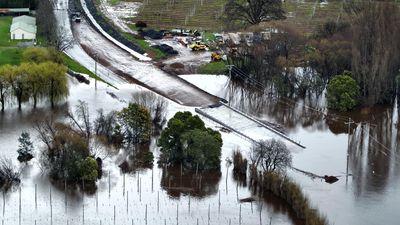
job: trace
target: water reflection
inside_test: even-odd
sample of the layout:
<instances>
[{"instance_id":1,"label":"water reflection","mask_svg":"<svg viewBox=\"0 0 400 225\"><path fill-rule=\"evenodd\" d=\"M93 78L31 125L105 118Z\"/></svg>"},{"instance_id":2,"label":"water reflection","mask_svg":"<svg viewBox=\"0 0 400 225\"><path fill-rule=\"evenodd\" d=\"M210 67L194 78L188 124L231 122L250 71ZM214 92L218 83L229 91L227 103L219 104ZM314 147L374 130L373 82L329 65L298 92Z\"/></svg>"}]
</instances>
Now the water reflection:
<instances>
[{"instance_id":1,"label":"water reflection","mask_svg":"<svg viewBox=\"0 0 400 225\"><path fill-rule=\"evenodd\" d=\"M349 167L352 174L352 182L355 197L369 198L371 193L378 194L384 194L388 187L393 187L399 179L400 169L400 157L398 144L400 139L400 135L398 131L398 107L396 103L393 107L380 105L372 107L360 107L348 113L340 113L327 110L324 106L324 99L308 97L304 99L296 99L295 101L283 98L274 98L267 93L261 93L255 90L244 89L239 86L231 84L229 92L226 97L230 101L233 106L264 120L282 125L284 130L289 134L298 132L299 130L306 135L313 135L316 130L319 134L326 133L328 138L326 144L335 146L338 134L348 134L349 127L347 123L349 118L355 123L350 125L350 150ZM330 168L335 168L335 163L332 159Z\"/></svg>"},{"instance_id":2,"label":"water reflection","mask_svg":"<svg viewBox=\"0 0 400 225\"><path fill-rule=\"evenodd\" d=\"M118 163L123 173L130 173L138 171L136 170L151 169L153 166L154 157L150 149L150 143L145 143L147 144L139 144L135 146L131 146L124 149L122 151L118 156L119 159L116 161L121 161Z\"/></svg>"},{"instance_id":3,"label":"water reflection","mask_svg":"<svg viewBox=\"0 0 400 225\"><path fill-rule=\"evenodd\" d=\"M397 105L393 108L388 108L378 107L370 109L365 109L360 110L360 116L371 122L358 124L352 131L350 146L350 163L354 178L355 192L357 196L362 195L367 195L371 192L379 193L383 193L389 185L399 178L399 168L400 158L398 144L399 138L399 134L397 126L398 122L398 110ZM369 113L364 113L368 110Z\"/></svg>"},{"instance_id":4,"label":"water reflection","mask_svg":"<svg viewBox=\"0 0 400 225\"><path fill-rule=\"evenodd\" d=\"M217 170L206 171L200 172L196 175L196 171L182 169L178 166L174 166L162 169L161 186L165 191L166 190L169 196L174 198L178 198L182 195L189 195L201 198L212 195L217 194L219 189L218 185L221 178L221 172Z\"/></svg>"}]
</instances>

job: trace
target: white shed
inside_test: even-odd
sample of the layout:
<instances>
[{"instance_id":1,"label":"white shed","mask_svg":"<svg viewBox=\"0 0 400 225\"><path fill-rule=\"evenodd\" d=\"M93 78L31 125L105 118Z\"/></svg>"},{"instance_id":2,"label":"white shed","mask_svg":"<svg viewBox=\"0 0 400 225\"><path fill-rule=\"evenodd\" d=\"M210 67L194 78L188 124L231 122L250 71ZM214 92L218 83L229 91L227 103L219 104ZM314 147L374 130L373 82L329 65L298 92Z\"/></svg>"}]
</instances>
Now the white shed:
<instances>
[{"instance_id":1,"label":"white shed","mask_svg":"<svg viewBox=\"0 0 400 225\"><path fill-rule=\"evenodd\" d=\"M36 18L23 15L25 16L21 16L13 18L12 24L10 29L11 39L22 40L31 40L36 39L37 28L36 25Z\"/></svg>"}]
</instances>

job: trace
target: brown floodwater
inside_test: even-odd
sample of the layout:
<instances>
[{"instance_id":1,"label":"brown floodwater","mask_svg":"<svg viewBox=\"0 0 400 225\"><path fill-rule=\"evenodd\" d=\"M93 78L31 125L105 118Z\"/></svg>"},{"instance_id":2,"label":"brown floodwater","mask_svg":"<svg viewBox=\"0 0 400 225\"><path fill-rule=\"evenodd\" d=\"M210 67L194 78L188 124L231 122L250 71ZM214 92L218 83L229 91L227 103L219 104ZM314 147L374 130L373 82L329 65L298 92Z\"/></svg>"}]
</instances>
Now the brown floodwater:
<instances>
[{"instance_id":1,"label":"brown floodwater","mask_svg":"<svg viewBox=\"0 0 400 225\"><path fill-rule=\"evenodd\" d=\"M315 179L302 173L291 170L287 172L296 182L300 184L311 200L312 204L317 207L329 220L331 224L345 225L349 224L354 225L399 224L398 216L400 197L400 167L398 120L398 105L390 106L379 106L358 108L350 113L340 113L325 111L323 99L315 100L306 99L294 102L285 98L272 100L264 96L255 95L239 88L234 88L235 95L228 97L234 104L238 108L264 120L282 125L286 133L307 147L303 150L294 149L293 162L293 167L321 176L328 175L338 176L339 181L330 185L319 178ZM349 151L349 176L346 183L347 151ZM348 117L356 123L351 124L349 135Z\"/></svg>"},{"instance_id":2,"label":"brown floodwater","mask_svg":"<svg viewBox=\"0 0 400 225\"><path fill-rule=\"evenodd\" d=\"M33 125L35 121L51 117L62 120L65 112L81 100L88 102L92 118L93 119L97 109L103 108L106 112L123 108L133 92L145 90L135 85L122 85L118 91L100 83L97 92L92 85L79 84L70 79L71 95L53 111L43 102L35 110L27 103L19 113L15 105L8 105L6 112L0 115L0 152L2 156L13 159L15 164L22 168L21 200L21 216L19 212L19 191L16 189L4 195L4 203L0 202L0 219L6 224L42 224L122 224L186 224L223 224L270 224L284 224L303 225L303 221L297 219L286 203L272 195L268 195L252 203L239 203L238 199L246 198L253 195L244 181L233 176L232 167L226 165L225 158L231 156L232 150L239 145L244 150L251 145L231 133L223 133L224 143L220 170L196 174L190 171L181 170L180 167L164 168L155 164L148 168L139 168L123 171L119 166L122 162L129 161L131 156L127 151L103 148L109 155L104 161L104 171L102 179L98 181L94 190L86 186L68 184L66 191L63 183L50 181L41 170L37 158L27 165L20 165L16 160L17 138L23 130L31 132L36 149L40 149L40 143L34 134ZM287 174L300 184L314 206L329 218L330 224L353 225L397 224L397 214L400 195L398 140L398 107L384 107L360 108L351 113L338 115L331 112L322 113L316 112L315 108L322 108L323 100L313 102L307 99L307 105L314 108L304 108L300 99L295 105L287 101L272 101L267 98L250 96L243 90L234 90L231 99L233 105L264 120L281 124L286 133L306 146L306 149L293 149L293 167L321 176L326 175L338 176L339 182L329 184L320 179L289 169ZM349 117L357 123L350 126L349 175L346 183L348 127L345 123ZM178 110L194 110L170 102L170 117ZM155 138L148 147L158 158L159 152ZM35 204L35 184L37 199Z\"/></svg>"},{"instance_id":3,"label":"brown floodwater","mask_svg":"<svg viewBox=\"0 0 400 225\"><path fill-rule=\"evenodd\" d=\"M15 165L22 170L21 189L17 188L0 196L0 219L3 224L103 224L125 225L130 224L147 224L151 225L168 224L264 224L303 225L303 221L297 219L286 203L271 195L250 203L240 203L239 199L251 197L252 193L247 186L235 179L232 173L232 167L225 164L225 158L230 157L234 148L247 142L231 133L222 133L224 143L220 170L198 173L182 170L178 167L168 168L159 167L156 163L148 168L137 168L123 171L119 166L124 162L131 160L131 154L123 150L102 148L104 153L103 176L94 187L83 186L51 181L41 167L38 159L41 146L33 128L35 122L50 118L65 120L64 115L67 110L72 110L79 100L86 101L89 105L91 119L95 119L97 109L103 109L107 112L125 107L133 92L146 90L133 84L120 85L118 90L98 82L98 89L94 90L93 82L89 85L78 83L70 78L70 96L55 109L50 109L47 102L41 102L35 110L30 103L25 104L22 110L18 111L15 104L8 104L5 112L0 115L0 156L12 159ZM35 158L26 165L18 163L16 159L17 155L18 138L22 131L30 132L35 145ZM193 108L181 106L169 101L169 118L177 111L185 110L194 111ZM154 138L148 147L154 154L156 160L160 154Z\"/></svg>"}]
</instances>

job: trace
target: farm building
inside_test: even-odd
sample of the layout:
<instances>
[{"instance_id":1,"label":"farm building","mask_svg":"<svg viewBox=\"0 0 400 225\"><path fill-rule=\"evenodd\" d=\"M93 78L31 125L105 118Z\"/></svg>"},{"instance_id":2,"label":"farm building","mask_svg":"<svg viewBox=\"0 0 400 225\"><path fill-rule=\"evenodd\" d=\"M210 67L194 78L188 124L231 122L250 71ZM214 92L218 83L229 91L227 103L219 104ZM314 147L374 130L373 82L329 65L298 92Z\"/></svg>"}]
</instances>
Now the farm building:
<instances>
[{"instance_id":1,"label":"farm building","mask_svg":"<svg viewBox=\"0 0 400 225\"><path fill-rule=\"evenodd\" d=\"M31 13L30 9L28 8L0 8L0 15L27 15Z\"/></svg>"},{"instance_id":2,"label":"farm building","mask_svg":"<svg viewBox=\"0 0 400 225\"><path fill-rule=\"evenodd\" d=\"M12 23L10 30L11 38L11 39L20 40L31 40L36 39L36 34L37 30L36 23L36 18L23 15L25 16L14 17Z\"/></svg>"}]
</instances>

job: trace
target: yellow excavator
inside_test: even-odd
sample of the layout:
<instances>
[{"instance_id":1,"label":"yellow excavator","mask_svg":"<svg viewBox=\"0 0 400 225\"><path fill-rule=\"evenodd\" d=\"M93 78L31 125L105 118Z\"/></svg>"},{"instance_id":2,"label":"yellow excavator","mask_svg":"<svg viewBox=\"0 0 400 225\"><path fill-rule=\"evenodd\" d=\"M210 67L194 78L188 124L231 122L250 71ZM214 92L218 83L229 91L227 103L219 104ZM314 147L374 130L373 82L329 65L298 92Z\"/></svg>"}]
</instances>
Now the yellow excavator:
<instances>
[{"instance_id":1,"label":"yellow excavator","mask_svg":"<svg viewBox=\"0 0 400 225\"><path fill-rule=\"evenodd\" d=\"M218 52L213 52L211 55L211 61L213 62L220 61L222 58L220 53Z\"/></svg>"},{"instance_id":2,"label":"yellow excavator","mask_svg":"<svg viewBox=\"0 0 400 225\"><path fill-rule=\"evenodd\" d=\"M206 50L207 46L208 45L202 44L199 42L197 42L193 44L188 47L194 51L201 51Z\"/></svg>"}]
</instances>

